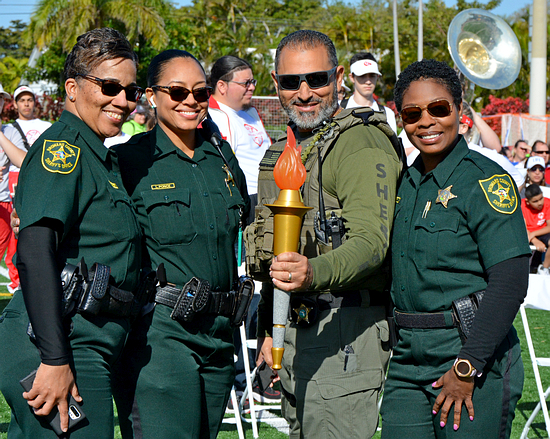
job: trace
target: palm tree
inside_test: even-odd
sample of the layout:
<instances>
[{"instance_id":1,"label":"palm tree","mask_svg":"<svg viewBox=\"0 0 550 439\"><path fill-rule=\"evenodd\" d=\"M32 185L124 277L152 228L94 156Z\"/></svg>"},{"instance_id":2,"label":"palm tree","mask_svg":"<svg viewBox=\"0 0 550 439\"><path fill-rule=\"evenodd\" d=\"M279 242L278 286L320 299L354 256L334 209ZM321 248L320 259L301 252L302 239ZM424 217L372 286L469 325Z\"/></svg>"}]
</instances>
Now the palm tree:
<instances>
[{"instance_id":1,"label":"palm tree","mask_svg":"<svg viewBox=\"0 0 550 439\"><path fill-rule=\"evenodd\" d=\"M0 84L2 84L5 89L11 92L18 86L27 66L28 58L15 58L11 56L5 56L0 61Z\"/></svg>"},{"instance_id":2,"label":"palm tree","mask_svg":"<svg viewBox=\"0 0 550 439\"><path fill-rule=\"evenodd\" d=\"M40 0L26 31L25 36L29 43L35 44L40 48L47 46L56 41L61 43L63 50L67 52L76 42L78 36L92 29L109 26L121 30L132 43L136 43L140 36L150 42L151 46L157 50L164 48L168 43L168 36L164 28L165 24L161 14L171 8L170 2L163 0Z\"/></svg>"}]
</instances>

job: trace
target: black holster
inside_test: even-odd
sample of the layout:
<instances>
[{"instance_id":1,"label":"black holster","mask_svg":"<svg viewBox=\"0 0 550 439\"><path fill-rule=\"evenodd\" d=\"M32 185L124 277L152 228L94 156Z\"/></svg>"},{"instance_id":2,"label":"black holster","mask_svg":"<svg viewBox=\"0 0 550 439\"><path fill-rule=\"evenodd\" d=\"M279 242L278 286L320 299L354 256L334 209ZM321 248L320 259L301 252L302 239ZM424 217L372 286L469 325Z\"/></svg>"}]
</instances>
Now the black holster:
<instances>
[{"instance_id":1,"label":"black holster","mask_svg":"<svg viewBox=\"0 0 550 439\"><path fill-rule=\"evenodd\" d=\"M459 331L460 337L464 343L468 337L475 318L476 313L481 303L485 291L483 290L453 301L452 306L453 318L454 318Z\"/></svg>"},{"instance_id":2,"label":"black holster","mask_svg":"<svg viewBox=\"0 0 550 439\"><path fill-rule=\"evenodd\" d=\"M249 277L245 276L241 276L238 281L238 286L235 295L235 303L234 310L231 317L231 323L233 327L238 327L242 324L246 317L249 309L250 304L254 294L255 286L253 280Z\"/></svg>"}]
</instances>

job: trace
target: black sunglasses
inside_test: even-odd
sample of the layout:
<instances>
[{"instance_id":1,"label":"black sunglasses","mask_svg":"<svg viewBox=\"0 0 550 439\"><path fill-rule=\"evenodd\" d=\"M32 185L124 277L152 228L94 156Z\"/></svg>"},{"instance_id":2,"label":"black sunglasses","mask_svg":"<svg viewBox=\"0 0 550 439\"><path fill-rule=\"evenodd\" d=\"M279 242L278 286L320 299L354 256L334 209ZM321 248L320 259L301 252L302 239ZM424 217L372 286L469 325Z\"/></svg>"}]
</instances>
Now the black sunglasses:
<instances>
[{"instance_id":1,"label":"black sunglasses","mask_svg":"<svg viewBox=\"0 0 550 439\"><path fill-rule=\"evenodd\" d=\"M190 90L182 86L165 86L155 85L150 87L154 90L158 90L167 93L173 101L177 102L181 102L185 100L191 94L198 103L202 103L207 101L211 95L212 88L207 86L208 87L203 87L192 90Z\"/></svg>"},{"instance_id":2,"label":"black sunglasses","mask_svg":"<svg viewBox=\"0 0 550 439\"><path fill-rule=\"evenodd\" d=\"M422 117L422 113L425 108L431 116L440 118L449 116L452 112L452 106L450 102L446 100L442 99L431 102L425 107L421 107L416 105L407 107L401 110L401 117L404 123L408 124L412 124L418 122Z\"/></svg>"},{"instance_id":3,"label":"black sunglasses","mask_svg":"<svg viewBox=\"0 0 550 439\"><path fill-rule=\"evenodd\" d=\"M336 71L337 67L335 67L327 71L321 71L302 74L275 75L280 89L294 91L299 89L302 82L306 82L310 89L315 89L320 88L328 85L331 81Z\"/></svg>"},{"instance_id":4,"label":"black sunglasses","mask_svg":"<svg viewBox=\"0 0 550 439\"><path fill-rule=\"evenodd\" d=\"M85 79L95 83L101 87L101 92L106 96L114 97L118 95L121 91L125 91L127 101L134 102L138 101L145 91L140 87L136 85L131 85L124 87L119 83L112 80L98 78L90 75L82 74L76 74L75 76L79 76Z\"/></svg>"},{"instance_id":5,"label":"black sunglasses","mask_svg":"<svg viewBox=\"0 0 550 439\"><path fill-rule=\"evenodd\" d=\"M550 151L546 150L547 151L532 151L532 153L542 154L546 154L546 155L550 154Z\"/></svg>"}]
</instances>

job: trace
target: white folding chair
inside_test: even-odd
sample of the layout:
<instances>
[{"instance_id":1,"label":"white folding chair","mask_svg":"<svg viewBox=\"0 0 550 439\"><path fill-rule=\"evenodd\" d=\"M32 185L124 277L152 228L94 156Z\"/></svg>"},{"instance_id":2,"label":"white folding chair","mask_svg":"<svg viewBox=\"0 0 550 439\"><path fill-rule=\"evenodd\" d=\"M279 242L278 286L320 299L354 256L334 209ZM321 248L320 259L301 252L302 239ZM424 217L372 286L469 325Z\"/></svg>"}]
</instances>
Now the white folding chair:
<instances>
[{"instance_id":1,"label":"white folding chair","mask_svg":"<svg viewBox=\"0 0 550 439\"><path fill-rule=\"evenodd\" d=\"M535 377L539 400L533 412L527 421L521 435L520 439L526 439L529 429L535 418L542 408L547 433L550 438L550 418L546 402L547 399L550 394L550 386L544 391L540 375L539 367L550 367L550 358L541 357L537 357L532 339L525 308L530 308L550 311L550 276L531 274L529 276L529 287L527 296L520 308L520 312L527 342L530 357Z\"/></svg>"},{"instance_id":2,"label":"white folding chair","mask_svg":"<svg viewBox=\"0 0 550 439\"><path fill-rule=\"evenodd\" d=\"M228 417L224 417L222 423L236 424L239 439L245 439L241 418L242 416L241 412L242 408L239 405L236 394L235 386L233 385L230 393L230 397L232 404L234 416L233 418ZM235 356L235 363L237 360L237 356Z\"/></svg>"},{"instance_id":3,"label":"white folding chair","mask_svg":"<svg viewBox=\"0 0 550 439\"><path fill-rule=\"evenodd\" d=\"M244 322L240 328L241 341L243 353L243 358L246 376L246 387L241 398L239 405L239 410L241 414L241 419L246 422L250 422L252 425L253 437L258 439L258 414L264 410L280 410L282 405L263 405L255 402L253 392L253 383L256 373L257 367L252 372L250 369L248 349L257 349L257 341L254 339L246 339L246 332ZM243 415L243 406L248 397L249 402L251 419L245 418Z\"/></svg>"}]
</instances>

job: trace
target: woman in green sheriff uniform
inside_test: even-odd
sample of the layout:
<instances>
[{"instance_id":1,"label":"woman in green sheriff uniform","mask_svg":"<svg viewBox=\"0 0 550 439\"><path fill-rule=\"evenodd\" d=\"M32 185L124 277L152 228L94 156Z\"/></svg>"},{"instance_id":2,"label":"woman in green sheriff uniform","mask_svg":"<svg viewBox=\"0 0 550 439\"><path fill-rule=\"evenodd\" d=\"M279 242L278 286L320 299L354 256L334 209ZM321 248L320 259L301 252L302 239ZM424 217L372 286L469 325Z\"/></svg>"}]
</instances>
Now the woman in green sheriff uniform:
<instances>
[{"instance_id":1,"label":"woman in green sheriff uniform","mask_svg":"<svg viewBox=\"0 0 550 439\"><path fill-rule=\"evenodd\" d=\"M408 138L420 151L420 156L404 174L398 193L392 241L392 295L399 332L399 340L390 363L382 406L382 439L404 438L509 438L516 405L522 392L523 372L519 342L512 323L527 290L530 253L516 187L511 177L497 164L469 149L463 137L458 134L462 92L456 72L443 62L424 60L412 64L401 73L394 91L396 106L400 112ZM478 299L472 295L485 291L476 314ZM465 328L459 331L456 315ZM468 333L467 320L474 321Z\"/></svg>"},{"instance_id":2,"label":"woman in green sheriff uniform","mask_svg":"<svg viewBox=\"0 0 550 439\"><path fill-rule=\"evenodd\" d=\"M248 205L245 178L228 144L224 141L221 147L231 172L203 129L197 129L200 122L206 117L210 93L203 68L190 53L179 50L168 50L156 56L149 65L147 98L156 111L159 123L152 131L135 136L127 143L114 148L119 156L124 185L135 203L153 270L164 264L168 285L157 290L155 310L144 318L151 320L146 337L132 341L133 352L126 352L124 361L140 369L135 396L144 438L216 438L226 407L234 377L232 331L229 318L232 296L230 292L236 279L236 264L234 247L237 237L241 212L245 217ZM193 277L208 281L211 290L206 307L190 321L172 318L174 306L183 288Z\"/></svg>"},{"instance_id":3,"label":"woman in green sheriff uniform","mask_svg":"<svg viewBox=\"0 0 550 439\"><path fill-rule=\"evenodd\" d=\"M121 353L130 327L128 312L105 305L114 295L131 303L139 279L141 236L133 205L122 185L116 154L102 146L104 139L117 134L124 120L134 108L143 91L136 84L137 57L124 35L112 29L105 28L91 31L79 37L65 63L65 110L58 121L37 140L23 163L17 190L16 209L20 218L17 266L21 277L22 293L17 291L0 318L0 338L2 345L0 387L12 410L8 438L57 438L47 419L48 412L60 410L62 430L68 430L68 394L82 403L86 419L70 430L70 438L108 439L115 435L111 383L111 368ZM83 259L88 264L90 280L97 281L92 291L105 293L99 313L81 310L75 315L64 316L62 309L63 294L60 274L66 263L76 265ZM38 367L32 390L24 393L18 381ZM33 344L27 333L29 320L34 331ZM93 270L94 262L105 265Z\"/></svg>"}]
</instances>

